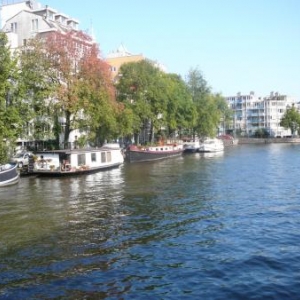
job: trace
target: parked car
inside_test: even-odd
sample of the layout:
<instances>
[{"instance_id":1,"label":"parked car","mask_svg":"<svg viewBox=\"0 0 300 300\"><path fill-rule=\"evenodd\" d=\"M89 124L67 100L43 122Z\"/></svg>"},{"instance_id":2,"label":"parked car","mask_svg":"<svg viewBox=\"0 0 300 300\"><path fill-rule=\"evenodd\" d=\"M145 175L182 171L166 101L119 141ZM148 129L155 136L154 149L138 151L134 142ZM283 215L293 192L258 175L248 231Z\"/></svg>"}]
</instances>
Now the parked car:
<instances>
[{"instance_id":1,"label":"parked car","mask_svg":"<svg viewBox=\"0 0 300 300\"><path fill-rule=\"evenodd\" d=\"M17 164L18 168L22 168L23 166L27 166L29 163L29 157L33 155L32 154L31 152L20 152L11 158L11 162Z\"/></svg>"}]
</instances>

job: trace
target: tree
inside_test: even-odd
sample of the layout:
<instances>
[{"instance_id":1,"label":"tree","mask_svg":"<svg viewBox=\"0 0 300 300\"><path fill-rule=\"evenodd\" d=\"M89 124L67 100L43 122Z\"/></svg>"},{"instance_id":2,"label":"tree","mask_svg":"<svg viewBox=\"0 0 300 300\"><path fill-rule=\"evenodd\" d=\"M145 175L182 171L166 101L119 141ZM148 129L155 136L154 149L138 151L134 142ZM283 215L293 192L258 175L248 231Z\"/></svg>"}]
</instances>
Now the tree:
<instances>
[{"instance_id":1,"label":"tree","mask_svg":"<svg viewBox=\"0 0 300 300\"><path fill-rule=\"evenodd\" d=\"M36 140L43 140L56 137L58 143L58 132L56 132L61 130L54 126L54 134L52 124L58 123L58 113L55 108L55 101L54 97L56 89L59 87L59 80L57 72L53 66L52 62L48 58L45 48L45 41L41 39L37 38L28 41L26 46L23 47L19 55L20 75L20 84L22 87L24 92L23 97L23 102L26 107L26 121L33 123L33 128L32 137L28 136L26 138L33 138ZM24 133L22 135L26 137Z\"/></svg>"},{"instance_id":2,"label":"tree","mask_svg":"<svg viewBox=\"0 0 300 300\"><path fill-rule=\"evenodd\" d=\"M115 90L112 83L111 76L108 64L99 58L100 56L99 49L94 45L86 55L81 60L78 66L79 70L78 75L80 79L78 97L79 97L78 108L83 110L84 116L81 120L80 128L88 128L91 133L92 131L93 142L96 144L103 144L105 140L114 139L118 137L120 129L117 121L123 107L115 100Z\"/></svg>"},{"instance_id":3,"label":"tree","mask_svg":"<svg viewBox=\"0 0 300 300\"><path fill-rule=\"evenodd\" d=\"M168 130L168 135L173 135L177 132L181 132L183 129L188 128L194 127L196 119L197 114L195 108L193 104L191 95L186 84L179 75L175 74L165 74L167 82L167 91L168 101L165 119Z\"/></svg>"},{"instance_id":4,"label":"tree","mask_svg":"<svg viewBox=\"0 0 300 300\"><path fill-rule=\"evenodd\" d=\"M5 33L0 32L0 164L7 162L9 151L9 146L11 146L21 132L23 123L22 116L22 108L20 100L20 96L18 83L17 60L12 57L8 43L7 37Z\"/></svg>"},{"instance_id":5,"label":"tree","mask_svg":"<svg viewBox=\"0 0 300 300\"><path fill-rule=\"evenodd\" d=\"M290 129L293 136L296 132L298 132L300 125L300 114L298 110L297 110L295 106L291 106L293 107L287 109L284 114L280 122L280 126L282 126L287 129Z\"/></svg>"},{"instance_id":6,"label":"tree","mask_svg":"<svg viewBox=\"0 0 300 300\"><path fill-rule=\"evenodd\" d=\"M90 36L80 31L70 31L66 33L54 32L47 35L44 45L44 49L47 61L54 72L55 76L52 78L57 87L54 91L53 97L56 101L55 106L57 112L65 121L63 129L64 133L64 142L67 143L69 139L69 135L71 131L78 128L78 120L81 119L80 102L80 97L79 96L81 84L81 79L79 75L79 66L80 62L93 45L92 40Z\"/></svg>"},{"instance_id":7,"label":"tree","mask_svg":"<svg viewBox=\"0 0 300 300\"><path fill-rule=\"evenodd\" d=\"M144 134L144 142L148 141L153 142L155 133L160 129L162 121L161 117L164 115L167 106L166 83L163 79L163 73L149 61L144 60L137 62L127 63L121 66L118 83L116 84L118 101L122 102L128 108L132 110L135 117L131 120L133 121L132 133L135 137L135 139L139 144L139 135L142 131ZM150 127L150 132L147 128Z\"/></svg>"},{"instance_id":8,"label":"tree","mask_svg":"<svg viewBox=\"0 0 300 300\"><path fill-rule=\"evenodd\" d=\"M39 131L43 132L44 121L50 120L52 131L58 143L60 133L63 133L64 143L68 142L71 130L79 129L90 134L86 140L91 139L95 142L102 142L105 138L116 134L116 115L118 111L118 107L114 98L114 90L109 71L109 67L100 57L99 49L93 42L91 37L80 31L71 31L67 33L52 32L45 37L32 40L22 52L21 62L24 83L31 96L32 111L35 117L36 137Z\"/></svg>"},{"instance_id":9,"label":"tree","mask_svg":"<svg viewBox=\"0 0 300 300\"><path fill-rule=\"evenodd\" d=\"M187 80L187 84L189 88L195 106L197 111L197 120L193 128L192 128L194 136L196 134L203 137L216 135L217 128L220 122L221 118L221 112L223 108L221 104L219 95L212 95L211 90L199 69L195 68L190 70L188 74Z\"/></svg>"}]
</instances>

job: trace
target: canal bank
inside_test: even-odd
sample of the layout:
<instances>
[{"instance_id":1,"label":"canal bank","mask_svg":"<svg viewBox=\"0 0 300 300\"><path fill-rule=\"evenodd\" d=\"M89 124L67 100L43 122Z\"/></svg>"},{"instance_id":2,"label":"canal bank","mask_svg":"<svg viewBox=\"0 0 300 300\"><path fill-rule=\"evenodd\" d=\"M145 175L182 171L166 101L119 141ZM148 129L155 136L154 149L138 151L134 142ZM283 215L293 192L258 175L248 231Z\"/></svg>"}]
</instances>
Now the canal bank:
<instances>
[{"instance_id":1,"label":"canal bank","mask_svg":"<svg viewBox=\"0 0 300 300\"><path fill-rule=\"evenodd\" d=\"M300 138L238 138L238 144L263 144L280 143L300 143Z\"/></svg>"}]
</instances>

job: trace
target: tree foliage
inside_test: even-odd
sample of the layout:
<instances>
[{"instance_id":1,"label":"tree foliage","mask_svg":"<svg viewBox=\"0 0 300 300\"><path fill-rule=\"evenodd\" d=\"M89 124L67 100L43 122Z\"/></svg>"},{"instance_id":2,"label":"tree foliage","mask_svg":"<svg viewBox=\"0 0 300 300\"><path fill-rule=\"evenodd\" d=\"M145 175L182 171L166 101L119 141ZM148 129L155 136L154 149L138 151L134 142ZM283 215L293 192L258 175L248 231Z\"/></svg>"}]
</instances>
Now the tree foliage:
<instances>
[{"instance_id":1,"label":"tree foliage","mask_svg":"<svg viewBox=\"0 0 300 300\"><path fill-rule=\"evenodd\" d=\"M159 130L161 124L160 117L165 112L167 104L167 98L165 93L166 89L165 81L162 80L162 72L150 62L144 60L137 62L127 63L121 66L119 80L116 86L118 93L118 100L123 103L124 103L128 110L130 108L135 116L132 120L132 134L138 136L139 132L149 123L152 125L152 132Z\"/></svg>"},{"instance_id":2,"label":"tree foliage","mask_svg":"<svg viewBox=\"0 0 300 300\"><path fill-rule=\"evenodd\" d=\"M27 86L28 94L32 96L30 101L35 122L38 126L40 119L44 122L49 118L54 125L49 131L53 132L57 141L60 133L64 132L64 142L68 143L70 132L76 129L90 133L88 138L102 141L116 134L116 123L115 118L118 112L118 107L114 99L114 91L109 72L108 65L101 59L99 50L88 35L82 32L71 31L67 33L52 32L45 38L35 39L23 49L21 57L22 74L24 78L24 86Z\"/></svg>"},{"instance_id":3,"label":"tree foliage","mask_svg":"<svg viewBox=\"0 0 300 300\"><path fill-rule=\"evenodd\" d=\"M152 142L155 140L155 136L166 137L174 136L179 131L186 126L190 126L194 125L196 112L193 105L192 98L186 84L178 74L166 74L153 65L153 63L145 60L137 62L124 64L120 69L119 80L116 86L118 94L118 100L124 104L128 110L132 111L131 123L132 127L131 133L135 136L135 140L138 140L139 133L146 130L147 126L151 126L149 141Z\"/></svg>"},{"instance_id":4,"label":"tree foliage","mask_svg":"<svg viewBox=\"0 0 300 300\"><path fill-rule=\"evenodd\" d=\"M10 73L4 71L5 59L3 62L1 76L8 78L2 80L0 85L1 107L0 113L11 111L9 115L13 124L33 123L33 136L35 140L54 139L58 142L63 133L65 143L69 141L69 136L72 131L77 130L87 135L77 140L82 144L89 142L95 145L101 145L107 140L134 136L137 143L144 132L144 142L154 142L155 138L162 137L173 137L184 134L191 134L201 136L214 136L221 119L225 120L231 117L230 112L224 99L221 95L214 95L198 68L190 69L186 83L179 75L164 73L152 62L147 60L122 64L117 82L114 86L108 64L102 58L98 47L85 32L71 31L67 33L52 32L44 37L32 39L21 50L19 54L19 72L16 72L16 62L12 60L6 62ZM16 102L23 113L21 122L12 116L19 116L8 104ZM10 135L18 135L16 131L9 131ZM8 135L3 128L2 135ZM5 58L5 50L0 54ZM17 125L19 131L23 126ZM23 138L28 138L23 132Z\"/></svg>"},{"instance_id":5,"label":"tree foliage","mask_svg":"<svg viewBox=\"0 0 300 300\"><path fill-rule=\"evenodd\" d=\"M94 143L101 144L107 139L115 139L118 137L119 129L117 119L122 110L122 106L117 103L115 99L115 90L111 81L111 76L108 64L99 58L99 51L97 47L93 46L88 54L83 57L79 64L79 71L78 75L80 79L79 83L79 108L83 110L85 116L81 119L82 125L79 127L88 128L90 132L92 132Z\"/></svg>"},{"instance_id":6,"label":"tree foliage","mask_svg":"<svg viewBox=\"0 0 300 300\"><path fill-rule=\"evenodd\" d=\"M189 88L197 113L197 119L192 129L193 133L203 137L210 136L215 136L219 124L222 117L227 116L228 114L227 104L221 95L216 95L212 94L211 90L199 69L195 68L189 71L187 78L187 84Z\"/></svg>"},{"instance_id":7,"label":"tree foliage","mask_svg":"<svg viewBox=\"0 0 300 300\"><path fill-rule=\"evenodd\" d=\"M297 110L295 106L291 106L293 107L287 109L282 118L280 122L280 126L282 126L287 129L290 129L293 136L299 129L300 127L300 114L298 110Z\"/></svg>"},{"instance_id":8,"label":"tree foliage","mask_svg":"<svg viewBox=\"0 0 300 300\"><path fill-rule=\"evenodd\" d=\"M0 164L5 163L8 157L9 146L15 141L20 134L23 126L22 111L22 107L20 99L21 93L19 89L18 83L17 60L13 58L10 51L6 34L0 32Z\"/></svg>"}]
</instances>

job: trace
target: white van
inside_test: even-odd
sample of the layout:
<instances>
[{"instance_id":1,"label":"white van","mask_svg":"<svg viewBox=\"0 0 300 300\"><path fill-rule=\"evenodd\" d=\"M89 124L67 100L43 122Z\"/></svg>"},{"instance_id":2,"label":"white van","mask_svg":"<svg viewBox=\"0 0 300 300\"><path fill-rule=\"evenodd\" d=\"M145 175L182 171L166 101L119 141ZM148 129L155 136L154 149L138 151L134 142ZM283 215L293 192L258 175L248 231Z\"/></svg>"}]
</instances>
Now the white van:
<instances>
[{"instance_id":1,"label":"white van","mask_svg":"<svg viewBox=\"0 0 300 300\"><path fill-rule=\"evenodd\" d=\"M23 168L21 167L26 166L29 164L29 156L30 156L33 154L29 152L22 152L17 154L11 158L11 162L16 163L19 168Z\"/></svg>"}]
</instances>

